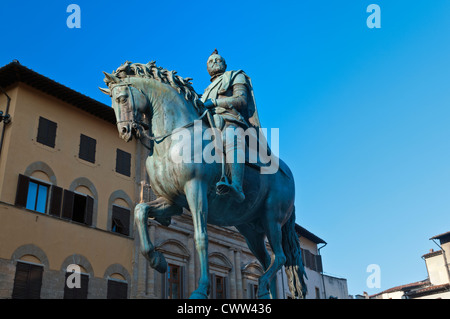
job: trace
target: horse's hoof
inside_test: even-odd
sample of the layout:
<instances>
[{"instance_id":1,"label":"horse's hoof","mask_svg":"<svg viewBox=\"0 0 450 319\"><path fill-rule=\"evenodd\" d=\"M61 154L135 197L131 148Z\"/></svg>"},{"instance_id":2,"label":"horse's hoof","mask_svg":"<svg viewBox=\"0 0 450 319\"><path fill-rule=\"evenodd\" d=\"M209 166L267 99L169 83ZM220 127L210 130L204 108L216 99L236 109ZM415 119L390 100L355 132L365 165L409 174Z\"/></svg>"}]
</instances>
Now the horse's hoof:
<instances>
[{"instance_id":1,"label":"horse's hoof","mask_svg":"<svg viewBox=\"0 0 450 319\"><path fill-rule=\"evenodd\" d=\"M208 296L204 293L200 291L196 291L198 290L194 291L191 295L189 299L208 299Z\"/></svg>"},{"instance_id":2,"label":"horse's hoof","mask_svg":"<svg viewBox=\"0 0 450 319\"><path fill-rule=\"evenodd\" d=\"M167 266L168 266L164 256L162 253L155 251L149 255L150 259L149 257L150 265L151 267L156 270L160 273L165 273L167 270Z\"/></svg>"}]
</instances>

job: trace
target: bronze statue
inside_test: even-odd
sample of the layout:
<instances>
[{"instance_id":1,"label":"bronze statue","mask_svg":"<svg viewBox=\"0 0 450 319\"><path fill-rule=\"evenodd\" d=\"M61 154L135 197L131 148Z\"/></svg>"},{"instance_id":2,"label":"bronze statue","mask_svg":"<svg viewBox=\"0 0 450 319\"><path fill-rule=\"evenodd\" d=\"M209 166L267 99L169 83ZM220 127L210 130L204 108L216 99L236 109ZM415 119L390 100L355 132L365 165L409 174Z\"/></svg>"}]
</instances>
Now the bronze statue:
<instances>
[{"instance_id":1,"label":"bronze statue","mask_svg":"<svg viewBox=\"0 0 450 319\"><path fill-rule=\"evenodd\" d=\"M142 141L150 150L145 163L150 183L158 199L136 205L134 216L140 238L142 254L148 259L151 266L160 272L166 272L167 264L162 253L156 250L150 239L148 227L148 217L152 218L168 226L172 216L181 214L184 207L190 210L193 220L195 245L199 257L200 275L197 289L191 294L191 298L207 298L210 288L207 223L222 226L234 226L246 239L249 248L261 264L265 271L259 280L258 298L276 298L275 275L284 265L293 297L302 298L306 295L305 272L302 261L299 241L295 229L295 188L293 175L285 163L279 159L279 169L271 174L262 174L258 167L235 168L233 183L240 179L246 196L240 196L237 201L217 194L215 187L222 175L222 163L190 160L196 156L195 152L180 162L174 161L173 154L179 152L179 143L174 136L180 132L192 133L185 144L201 151L205 149L205 140L195 139L194 126L198 124L202 133L211 128L205 116L214 108L217 122L224 121L223 128L227 125L248 125L259 126L249 78L241 71L224 72L222 61L213 55L210 60L217 59L218 64L211 62L210 70L216 78L204 95L204 104L200 102L188 78L183 78L170 71L157 66L152 61L146 64L126 62L111 74L105 73L105 82L109 88L100 90L112 97L112 106L115 112L119 137L129 142L133 136ZM266 248L266 237L271 246L274 256L270 256ZM221 88L213 86L216 81L221 84ZM247 104L243 101L247 95ZM240 115L234 112L238 108Z\"/></svg>"}]
</instances>

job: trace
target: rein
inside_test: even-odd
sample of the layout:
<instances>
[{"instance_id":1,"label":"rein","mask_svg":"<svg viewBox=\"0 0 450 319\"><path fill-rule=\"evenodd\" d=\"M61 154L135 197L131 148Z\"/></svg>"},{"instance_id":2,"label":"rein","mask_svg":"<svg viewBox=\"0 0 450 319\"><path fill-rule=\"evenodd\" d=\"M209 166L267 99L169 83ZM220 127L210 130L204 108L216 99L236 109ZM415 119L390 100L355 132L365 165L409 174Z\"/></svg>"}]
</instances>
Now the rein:
<instances>
[{"instance_id":1,"label":"rein","mask_svg":"<svg viewBox=\"0 0 450 319\"><path fill-rule=\"evenodd\" d=\"M178 131L193 125L195 121L200 120L208 113L209 109L206 109L200 117L192 122L180 127L175 129L171 132L156 137L148 135L145 131L149 130L149 126L141 121L136 121L135 119L118 121L117 120L116 125L120 123L130 123L132 128L138 131L140 136L139 135L139 140L144 147L151 151L152 149L148 146L142 142L142 138L144 137L151 141L156 141L156 143L160 143L166 138L170 136ZM132 91L129 87L132 87L140 91L146 98L149 103L148 98L143 91L138 88L134 87L131 83L121 83L114 86L114 88L120 86L127 86L131 97L133 110L135 108L134 97ZM135 111L133 113L134 117L136 117ZM112 96L112 89L111 94Z\"/></svg>"}]
</instances>

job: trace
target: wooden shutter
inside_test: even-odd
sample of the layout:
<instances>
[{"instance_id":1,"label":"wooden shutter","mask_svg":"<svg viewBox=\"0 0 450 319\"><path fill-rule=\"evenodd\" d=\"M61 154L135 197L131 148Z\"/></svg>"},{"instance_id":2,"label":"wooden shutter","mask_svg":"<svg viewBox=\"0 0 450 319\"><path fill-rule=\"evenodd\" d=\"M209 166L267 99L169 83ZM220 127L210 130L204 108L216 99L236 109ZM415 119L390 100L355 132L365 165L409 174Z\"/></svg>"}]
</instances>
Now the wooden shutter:
<instances>
[{"instance_id":1,"label":"wooden shutter","mask_svg":"<svg viewBox=\"0 0 450 319\"><path fill-rule=\"evenodd\" d=\"M57 124L54 122L49 120L42 117L39 118L39 123L37 139L38 142L53 148L55 147L56 134Z\"/></svg>"},{"instance_id":2,"label":"wooden shutter","mask_svg":"<svg viewBox=\"0 0 450 319\"><path fill-rule=\"evenodd\" d=\"M95 163L96 145L96 140L92 138L82 134L81 133L80 137L79 158L83 159L92 163Z\"/></svg>"},{"instance_id":3,"label":"wooden shutter","mask_svg":"<svg viewBox=\"0 0 450 319\"><path fill-rule=\"evenodd\" d=\"M92 225L93 215L94 199L90 196L87 195L86 203L85 222L88 225Z\"/></svg>"},{"instance_id":4,"label":"wooden shutter","mask_svg":"<svg viewBox=\"0 0 450 319\"><path fill-rule=\"evenodd\" d=\"M89 276L85 274L79 274L80 276L80 288L69 288L66 283L67 281L68 276L72 275L74 273L72 272L66 272L64 284L64 299L87 299L88 295Z\"/></svg>"},{"instance_id":5,"label":"wooden shutter","mask_svg":"<svg viewBox=\"0 0 450 319\"><path fill-rule=\"evenodd\" d=\"M42 280L43 268L42 266L19 262L17 262L16 271L12 296L13 299L40 299L40 293L42 284Z\"/></svg>"},{"instance_id":6,"label":"wooden shutter","mask_svg":"<svg viewBox=\"0 0 450 319\"><path fill-rule=\"evenodd\" d=\"M322 259L321 255L317 255L315 256L316 260L316 267L318 272L322 273L323 271Z\"/></svg>"},{"instance_id":7,"label":"wooden shutter","mask_svg":"<svg viewBox=\"0 0 450 319\"><path fill-rule=\"evenodd\" d=\"M121 282L113 280L108 280L107 297L107 299L127 299L128 284L125 282Z\"/></svg>"},{"instance_id":8,"label":"wooden shutter","mask_svg":"<svg viewBox=\"0 0 450 319\"><path fill-rule=\"evenodd\" d=\"M53 185L51 187L51 194L50 205L49 214L55 216L60 217L61 213L62 198L63 194L63 189L60 187Z\"/></svg>"},{"instance_id":9,"label":"wooden shutter","mask_svg":"<svg viewBox=\"0 0 450 319\"><path fill-rule=\"evenodd\" d=\"M16 206L22 207L26 207L28 192L29 181L29 177L25 176L26 175L19 174L17 189L15 203Z\"/></svg>"},{"instance_id":10,"label":"wooden shutter","mask_svg":"<svg viewBox=\"0 0 450 319\"><path fill-rule=\"evenodd\" d=\"M131 166L131 154L126 152L119 149L117 149L116 158L116 172L117 172L126 176L130 176Z\"/></svg>"},{"instance_id":11,"label":"wooden shutter","mask_svg":"<svg viewBox=\"0 0 450 319\"><path fill-rule=\"evenodd\" d=\"M62 217L68 219L72 219L73 211L74 198L75 194L74 192L68 190L64 190L64 197L62 213Z\"/></svg>"}]
</instances>

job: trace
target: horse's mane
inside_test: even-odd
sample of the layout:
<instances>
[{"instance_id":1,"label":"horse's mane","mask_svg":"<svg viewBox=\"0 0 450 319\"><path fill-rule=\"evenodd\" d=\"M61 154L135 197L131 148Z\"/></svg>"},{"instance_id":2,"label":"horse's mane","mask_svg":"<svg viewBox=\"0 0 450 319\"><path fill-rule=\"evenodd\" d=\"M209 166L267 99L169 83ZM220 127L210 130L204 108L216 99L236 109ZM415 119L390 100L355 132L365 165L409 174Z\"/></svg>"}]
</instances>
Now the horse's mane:
<instances>
[{"instance_id":1,"label":"horse's mane","mask_svg":"<svg viewBox=\"0 0 450 319\"><path fill-rule=\"evenodd\" d=\"M184 94L184 98L188 101L191 101L197 110L197 111L201 111L201 104L196 102L199 101L199 97L192 86L191 82L192 78L183 78L175 73L178 73L175 71L170 71L161 67L156 66L155 61L148 62L147 64L138 63L134 63L127 61L111 73L120 79L124 79L128 76L133 76L137 77L153 79L169 85L178 91L179 94ZM104 81L108 86L112 80L107 77Z\"/></svg>"}]
</instances>

